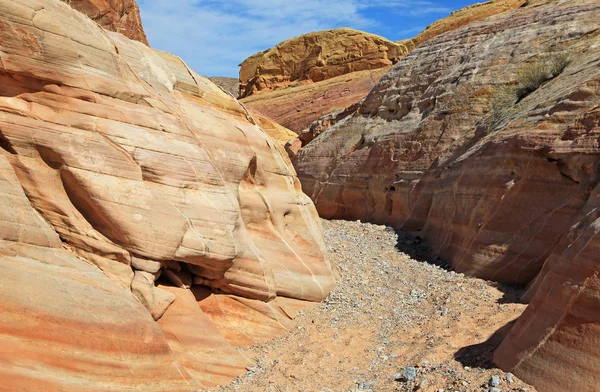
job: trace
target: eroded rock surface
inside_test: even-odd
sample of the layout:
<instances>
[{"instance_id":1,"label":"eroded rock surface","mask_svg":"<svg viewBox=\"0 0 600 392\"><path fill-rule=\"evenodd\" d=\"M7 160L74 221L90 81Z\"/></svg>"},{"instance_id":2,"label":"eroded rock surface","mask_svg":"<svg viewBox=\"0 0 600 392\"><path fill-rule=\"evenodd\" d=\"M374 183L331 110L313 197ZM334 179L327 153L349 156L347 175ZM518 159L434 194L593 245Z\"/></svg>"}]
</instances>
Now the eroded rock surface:
<instances>
[{"instance_id":1,"label":"eroded rock surface","mask_svg":"<svg viewBox=\"0 0 600 392\"><path fill-rule=\"evenodd\" d=\"M336 68L332 75L344 75L330 80L309 84L320 79L303 76L311 66L315 66L313 57L321 52L322 41L329 39L340 39L340 46L347 39L343 34L341 39L336 34L329 32L314 33L306 38L301 37L286 41L268 51L254 55L243 63L240 75L242 90L244 92L244 83L254 89L242 94L247 105L263 113L274 120L300 134L301 146L305 145L336 123L354 113L359 103L390 68L387 64L378 65L379 69L368 72L354 72L354 67ZM440 34L460 28L470 23L529 4L526 0L499 0L480 3L459 10L427 27L423 32L411 39L397 42L400 48L394 50L395 55L404 56L424 42ZM353 64L370 63L370 58L373 54L352 45L343 48L349 52L344 58L352 59ZM310 46L312 55L308 61L300 56L293 57L287 52L298 49L299 42L302 42L300 53L304 53ZM299 146L291 146L292 157ZM296 76L280 76L281 70L289 70L282 73ZM252 71L259 77L251 78ZM343 89L337 88L341 81ZM277 69L273 64L280 64ZM394 63L398 60L394 56Z\"/></svg>"},{"instance_id":2,"label":"eroded rock surface","mask_svg":"<svg viewBox=\"0 0 600 392\"><path fill-rule=\"evenodd\" d=\"M306 192L313 198L320 213L326 217L367 220L409 230L420 230L439 254L461 272L512 284L527 285L537 278L530 290L531 305L496 354L496 362L544 391L562 391L566 388L591 392L597 384L597 347L600 307L596 300L598 266L595 209L599 207L596 188L599 180L599 128L600 78L597 70L600 62L600 5L592 1L559 1L516 10L433 38L402 59L373 90L355 115L330 129L300 151L295 165ZM533 92L505 103L501 111L491 104L508 88L517 84L525 66L551 63L566 56L570 58L563 70L549 77Z\"/></svg>"},{"instance_id":3,"label":"eroded rock surface","mask_svg":"<svg viewBox=\"0 0 600 392\"><path fill-rule=\"evenodd\" d=\"M239 96L239 78L223 77L208 77L211 81L236 98Z\"/></svg>"},{"instance_id":4,"label":"eroded rock surface","mask_svg":"<svg viewBox=\"0 0 600 392\"><path fill-rule=\"evenodd\" d=\"M298 137L298 135L292 131L279 124L255 110L249 108L249 113L257 124L274 140L280 144L281 146L285 146L289 141Z\"/></svg>"},{"instance_id":5,"label":"eroded rock surface","mask_svg":"<svg viewBox=\"0 0 600 392\"><path fill-rule=\"evenodd\" d=\"M234 347L281 334L297 308L325 298L334 281L331 265L324 256L322 233L312 201L303 193L284 150L251 121L243 107L211 82L188 68L180 59L101 28L59 0L0 0L0 296L0 373L6 390L83 391L188 391L219 384L245 371L247 361ZM240 305L212 307L206 303L225 303L224 296ZM246 339L236 341L234 332Z\"/></svg>"},{"instance_id":6,"label":"eroded rock surface","mask_svg":"<svg viewBox=\"0 0 600 392\"><path fill-rule=\"evenodd\" d=\"M422 32L413 38L397 42L405 46L410 52L422 43L443 33L463 27L471 23L511 10L517 9L526 5L531 5L532 0L491 0L474 4L453 12L447 17L439 20L431 24Z\"/></svg>"},{"instance_id":7,"label":"eroded rock surface","mask_svg":"<svg viewBox=\"0 0 600 392\"><path fill-rule=\"evenodd\" d=\"M141 42L148 45L148 41L144 30L142 24L139 8L135 0L70 0L66 2L79 11L85 14L104 28L111 31L120 33L131 39Z\"/></svg>"},{"instance_id":8,"label":"eroded rock surface","mask_svg":"<svg viewBox=\"0 0 600 392\"><path fill-rule=\"evenodd\" d=\"M353 72L383 68L388 68L395 63L406 53L406 49L403 45L395 43L377 35L347 28L314 32L287 40L268 50L255 54L247 59L241 64L240 75L240 97L243 98L255 94L281 89L300 82L308 83L321 81Z\"/></svg>"},{"instance_id":9,"label":"eroded rock surface","mask_svg":"<svg viewBox=\"0 0 600 392\"><path fill-rule=\"evenodd\" d=\"M386 67L374 70L353 72L319 82L300 85L280 90L253 95L241 100L244 105L270 118L285 127L297 133L304 133L311 123L332 112L345 109L365 97L390 68Z\"/></svg>"}]
</instances>

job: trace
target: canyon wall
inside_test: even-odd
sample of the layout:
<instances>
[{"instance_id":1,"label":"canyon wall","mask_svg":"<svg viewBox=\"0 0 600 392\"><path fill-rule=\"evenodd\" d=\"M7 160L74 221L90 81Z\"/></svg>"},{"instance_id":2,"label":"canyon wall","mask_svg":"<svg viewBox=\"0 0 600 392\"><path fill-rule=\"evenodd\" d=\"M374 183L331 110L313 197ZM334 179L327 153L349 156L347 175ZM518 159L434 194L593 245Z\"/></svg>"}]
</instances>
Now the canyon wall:
<instances>
[{"instance_id":1,"label":"canyon wall","mask_svg":"<svg viewBox=\"0 0 600 392\"><path fill-rule=\"evenodd\" d=\"M302 136L295 144L306 145L313 137L354 112L356 103L364 98L394 63L424 42L436 36L485 18L523 6L527 0L494 0L465 7L434 23L414 38L393 43L372 34L346 29L317 32L285 41L273 48L250 57L241 64L240 77L242 102Z\"/></svg>"},{"instance_id":2,"label":"canyon wall","mask_svg":"<svg viewBox=\"0 0 600 392\"><path fill-rule=\"evenodd\" d=\"M325 256L321 229L313 203L303 192L284 149L264 133L235 99L189 68L178 58L104 29L59 0L0 0L0 297L0 373L4 390L85 391L188 391L224 383L244 372L249 363L235 348L283 334L298 309L325 298L334 282L332 267Z\"/></svg>"},{"instance_id":3,"label":"canyon wall","mask_svg":"<svg viewBox=\"0 0 600 392\"><path fill-rule=\"evenodd\" d=\"M594 390L597 380L598 354L596 350L599 311L597 275L600 268L594 253L596 246L600 147L599 143L600 65L600 4L583 0L549 2L508 12L433 38L415 49L386 74L355 113L316 138L299 152L294 161L304 189L313 199L321 215L328 218L361 219L421 233L440 256L464 273L511 284L531 286L527 297L531 304L496 354L496 363L544 391ZM534 89L527 85L531 78L538 80Z\"/></svg>"},{"instance_id":4,"label":"canyon wall","mask_svg":"<svg viewBox=\"0 0 600 392\"><path fill-rule=\"evenodd\" d=\"M424 42L439 35L465 26L471 23L511 10L517 9L530 3L530 0L491 0L474 4L453 12L447 17L439 20L433 23L415 37L406 40L398 41L398 43L406 46L407 50L411 51Z\"/></svg>"}]
</instances>

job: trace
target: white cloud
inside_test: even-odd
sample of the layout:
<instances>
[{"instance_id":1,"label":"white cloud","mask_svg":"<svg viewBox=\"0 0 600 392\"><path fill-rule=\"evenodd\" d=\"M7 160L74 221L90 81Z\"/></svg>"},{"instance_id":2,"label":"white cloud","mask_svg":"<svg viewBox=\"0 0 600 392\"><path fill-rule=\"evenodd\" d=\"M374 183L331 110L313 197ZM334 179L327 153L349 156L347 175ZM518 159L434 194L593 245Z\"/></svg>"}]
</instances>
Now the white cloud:
<instances>
[{"instance_id":1,"label":"white cloud","mask_svg":"<svg viewBox=\"0 0 600 392\"><path fill-rule=\"evenodd\" d=\"M239 63L249 56L259 51L264 50L286 39L309 32L345 26L368 30L376 26L378 22L368 17L368 10L377 8L409 15L419 13L449 13L449 9L441 7L430 1L418 0L228 0L139 0L144 26L150 42L153 47L177 54L199 73L212 76L222 75L229 76L237 76Z\"/></svg>"}]
</instances>

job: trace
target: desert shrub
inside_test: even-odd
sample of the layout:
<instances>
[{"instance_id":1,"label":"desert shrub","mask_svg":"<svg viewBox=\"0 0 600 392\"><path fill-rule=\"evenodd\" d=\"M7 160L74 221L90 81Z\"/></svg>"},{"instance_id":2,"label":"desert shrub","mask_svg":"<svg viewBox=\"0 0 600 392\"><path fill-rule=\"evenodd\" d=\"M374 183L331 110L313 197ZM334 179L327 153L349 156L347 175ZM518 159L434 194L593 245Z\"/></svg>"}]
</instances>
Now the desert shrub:
<instances>
[{"instance_id":1,"label":"desert shrub","mask_svg":"<svg viewBox=\"0 0 600 392\"><path fill-rule=\"evenodd\" d=\"M514 106L517 100L515 88L511 86L512 87L505 87L497 89L494 93L490 103L490 110L488 116L484 119L483 124L488 133L493 131L509 119L514 110Z\"/></svg>"},{"instance_id":2,"label":"desert shrub","mask_svg":"<svg viewBox=\"0 0 600 392\"><path fill-rule=\"evenodd\" d=\"M566 54L562 53L554 56L546 60L539 60L521 67L517 72L517 82L516 87L514 86L500 88L495 91L490 102L490 110L488 116L483 120L482 124L486 132L489 133L496 130L508 120L514 112L514 108L517 103L525 97L538 89L543 83L560 75L570 65L571 61L570 57Z\"/></svg>"},{"instance_id":3,"label":"desert shrub","mask_svg":"<svg viewBox=\"0 0 600 392\"><path fill-rule=\"evenodd\" d=\"M535 91L546 81L551 78L548 65L544 62L540 60L522 67L517 72L517 77L518 83L516 91L516 95L519 100L525 97Z\"/></svg>"},{"instance_id":4,"label":"desert shrub","mask_svg":"<svg viewBox=\"0 0 600 392\"><path fill-rule=\"evenodd\" d=\"M535 91L545 82L561 74L571 62L570 57L566 54L560 53L545 61L541 60L526 65L520 68L517 72L517 79L518 83L516 91L517 100L520 100Z\"/></svg>"},{"instance_id":5,"label":"desert shrub","mask_svg":"<svg viewBox=\"0 0 600 392\"><path fill-rule=\"evenodd\" d=\"M571 58L567 54L563 53L555 56L549 61L548 66L548 70L552 76L550 77L555 77L559 75L569 66L571 62Z\"/></svg>"}]
</instances>

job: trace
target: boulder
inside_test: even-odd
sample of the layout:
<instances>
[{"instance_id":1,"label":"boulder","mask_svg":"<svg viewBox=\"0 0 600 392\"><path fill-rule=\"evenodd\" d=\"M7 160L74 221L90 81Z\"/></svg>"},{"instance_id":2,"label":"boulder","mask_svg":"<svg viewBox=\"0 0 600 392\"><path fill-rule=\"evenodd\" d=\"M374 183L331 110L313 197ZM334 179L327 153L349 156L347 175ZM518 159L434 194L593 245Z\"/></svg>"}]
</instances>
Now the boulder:
<instances>
[{"instance_id":1,"label":"boulder","mask_svg":"<svg viewBox=\"0 0 600 392\"><path fill-rule=\"evenodd\" d=\"M208 291L282 308L278 297L292 298L307 304L324 299L334 283L332 267L326 258L322 234L314 205L302 190L285 151L256 124L236 100L186 66L179 58L106 30L59 0L0 0L0 270L1 313L0 328L0 370L6 390L99 391L111 390L186 391L223 383L245 371L246 361L219 331L219 325L228 334L226 310L215 325L201 308L192 291L196 280ZM231 312L234 324L245 312L258 321L244 328L259 328L259 317L250 306ZM279 336L286 328L239 332L262 338ZM173 287L171 274L182 281L182 288Z\"/></svg>"}]
</instances>

